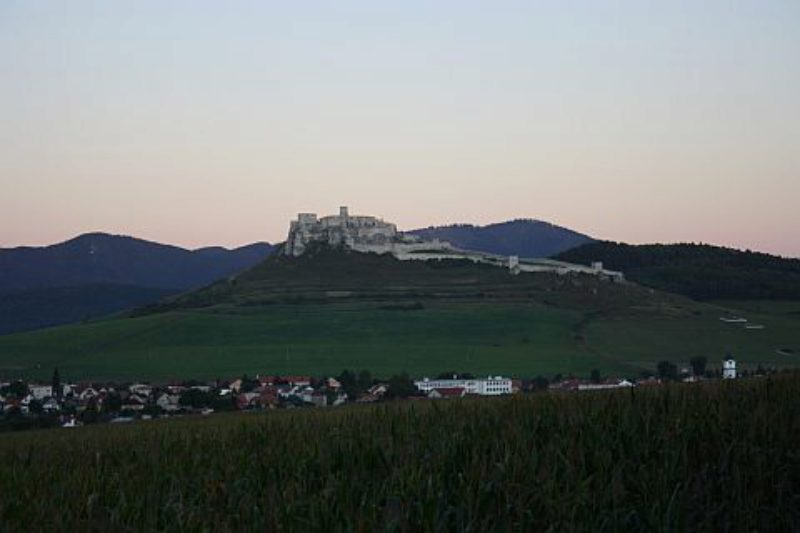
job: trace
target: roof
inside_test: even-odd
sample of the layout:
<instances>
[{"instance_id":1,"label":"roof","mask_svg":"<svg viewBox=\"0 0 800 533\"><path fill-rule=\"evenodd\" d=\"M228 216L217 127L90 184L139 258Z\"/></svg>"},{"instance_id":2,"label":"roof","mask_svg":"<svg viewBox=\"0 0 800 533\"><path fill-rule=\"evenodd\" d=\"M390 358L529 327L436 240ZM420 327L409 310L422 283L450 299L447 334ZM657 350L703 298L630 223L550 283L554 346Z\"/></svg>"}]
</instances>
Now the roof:
<instances>
[{"instance_id":1,"label":"roof","mask_svg":"<svg viewBox=\"0 0 800 533\"><path fill-rule=\"evenodd\" d=\"M442 388L432 389L440 395L444 397L448 397L463 396L465 389L462 387L452 387L448 388Z\"/></svg>"}]
</instances>

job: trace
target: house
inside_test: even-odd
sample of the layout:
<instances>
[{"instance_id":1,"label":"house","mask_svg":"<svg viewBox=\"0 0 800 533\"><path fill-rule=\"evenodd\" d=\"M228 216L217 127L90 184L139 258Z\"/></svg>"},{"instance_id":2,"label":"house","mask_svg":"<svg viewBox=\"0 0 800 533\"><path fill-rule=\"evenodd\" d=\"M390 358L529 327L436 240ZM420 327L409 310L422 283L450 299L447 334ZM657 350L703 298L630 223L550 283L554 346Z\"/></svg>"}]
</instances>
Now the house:
<instances>
[{"instance_id":1,"label":"house","mask_svg":"<svg viewBox=\"0 0 800 533\"><path fill-rule=\"evenodd\" d=\"M273 408L279 406L279 399L278 388L272 384L268 386L262 386L259 398L259 403L262 408Z\"/></svg>"},{"instance_id":2,"label":"house","mask_svg":"<svg viewBox=\"0 0 800 533\"><path fill-rule=\"evenodd\" d=\"M576 378L570 378L557 382L551 383L548 387L549 390L554 391L573 391L578 390L583 382Z\"/></svg>"},{"instance_id":3,"label":"house","mask_svg":"<svg viewBox=\"0 0 800 533\"><path fill-rule=\"evenodd\" d=\"M166 412L174 412L180 410L179 396L166 393L162 393L156 401L156 405Z\"/></svg>"},{"instance_id":4,"label":"house","mask_svg":"<svg viewBox=\"0 0 800 533\"><path fill-rule=\"evenodd\" d=\"M186 386L173 384L172 385L168 385L166 388L167 392L172 395L179 395L184 392L187 388Z\"/></svg>"},{"instance_id":5,"label":"house","mask_svg":"<svg viewBox=\"0 0 800 533\"><path fill-rule=\"evenodd\" d=\"M329 389L336 391L338 391L341 387L342 386L340 382L336 379L332 377L329 377L326 381L326 382L325 386Z\"/></svg>"},{"instance_id":6,"label":"house","mask_svg":"<svg viewBox=\"0 0 800 533\"><path fill-rule=\"evenodd\" d=\"M88 386L82 390L78 396L81 401L85 402L91 399L99 396L99 392L92 387Z\"/></svg>"},{"instance_id":7,"label":"house","mask_svg":"<svg viewBox=\"0 0 800 533\"><path fill-rule=\"evenodd\" d=\"M43 402L42 407L45 412L51 413L58 412L61 408L57 400L53 397L49 397Z\"/></svg>"},{"instance_id":8,"label":"house","mask_svg":"<svg viewBox=\"0 0 800 533\"><path fill-rule=\"evenodd\" d=\"M578 390L584 391L585 390L602 390L632 387L635 385L627 379L609 378L599 383L579 383Z\"/></svg>"},{"instance_id":9,"label":"house","mask_svg":"<svg viewBox=\"0 0 800 533\"><path fill-rule=\"evenodd\" d=\"M359 397L356 401L356 403L372 403L377 402L381 400L381 397L379 396L366 393Z\"/></svg>"},{"instance_id":10,"label":"house","mask_svg":"<svg viewBox=\"0 0 800 533\"><path fill-rule=\"evenodd\" d=\"M327 407L327 396L324 391L318 390L314 390L311 394L308 400L303 399L308 403L310 403L316 407Z\"/></svg>"},{"instance_id":11,"label":"house","mask_svg":"<svg viewBox=\"0 0 800 533\"><path fill-rule=\"evenodd\" d=\"M651 387L660 386L663 384L661 380L655 377L651 376L651 377L637 381L636 386L639 387Z\"/></svg>"},{"instance_id":12,"label":"house","mask_svg":"<svg viewBox=\"0 0 800 533\"><path fill-rule=\"evenodd\" d=\"M240 393L237 397L237 407L240 409L248 409L260 406L260 393L254 392L248 392L246 393Z\"/></svg>"},{"instance_id":13,"label":"house","mask_svg":"<svg viewBox=\"0 0 800 533\"><path fill-rule=\"evenodd\" d=\"M123 410L139 411L144 409L147 404L147 399L137 394L130 394L123 404L122 406Z\"/></svg>"},{"instance_id":14,"label":"house","mask_svg":"<svg viewBox=\"0 0 800 533\"><path fill-rule=\"evenodd\" d=\"M49 397L53 397L53 391L51 385L33 385L33 384L29 386L29 390L34 399L38 400L42 400Z\"/></svg>"},{"instance_id":15,"label":"house","mask_svg":"<svg viewBox=\"0 0 800 533\"><path fill-rule=\"evenodd\" d=\"M130 385L128 389L130 393L143 397L148 398L152 395L152 386L148 384L137 383Z\"/></svg>"},{"instance_id":16,"label":"house","mask_svg":"<svg viewBox=\"0 0 800 533\"><path fill-rule=\"evenodd\" d=\"M434 399L453 398L462 397L466 395L466 389L462 387L452 387L450 388L437 388L432 390L427 394L428 398Z\"/></svg>"},{"instance_id":17,"label":"house","mask_svg":"<svg viewBox=\"0 0 800 533\"><path fill-rule=\"evenodd\" d=\"M727 355L723 362L723 379L734 379L737 377L736 366L736 361L731 355Z\"/></svg>"},{"instance_id":18,"label":"house","mask_svg":"<svg viewBox=\"0 0 800 533\"><path fill-rule=\"evenodd\" d=\"M308 403L312 403L312 395L316 392L311 386L306 386L299 389L295 394L301 398L304 402Z\"/></svg>"},{"instance_id":19,"label":"house","mask_svg":"<svg viewBox=\"0 0 800 533\"><path fill-rule=\"evenodd\" d=\"M369 395L374 396L381 398L385 395L388 390L388 385L383 383L378 383L369 388L367 392Z\"/></svg>"},{"instance_id":20,"label":"house","mask_svg":"<svg viewBox=\"0 0 800 533\"><path fill-rule=\"evenodd\" d=\"M308 386L312 383L312 378L308 376L281 376L279 379L280 381L288 383L294 386L303 387Z\"/></svg>"}]
</instances>

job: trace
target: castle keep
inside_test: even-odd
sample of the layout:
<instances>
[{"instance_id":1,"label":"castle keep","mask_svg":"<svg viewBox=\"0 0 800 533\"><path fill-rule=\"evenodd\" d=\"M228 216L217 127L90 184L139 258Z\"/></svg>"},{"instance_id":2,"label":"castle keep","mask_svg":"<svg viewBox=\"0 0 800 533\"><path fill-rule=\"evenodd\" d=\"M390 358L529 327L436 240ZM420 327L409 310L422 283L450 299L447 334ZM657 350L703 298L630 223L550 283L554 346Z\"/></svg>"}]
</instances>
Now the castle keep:
<instances>
[{"instance_id":1,"label":"castle keep","mask_svg":"<svg viewBox=\"0 0 800 533\"><path fill-rule=\"evenodd\" d=\"M299 213L297 220L291 222L285 249L287 255L299 256L303 253L310 242L324 242L333 246L346 246L351 248L362 247L383 247L398 240L398 233L395 225L371 216L350 216L347 207L342 206L338 215L326 216L318 219L316 213Z\"/></svg>"}]
</instances>

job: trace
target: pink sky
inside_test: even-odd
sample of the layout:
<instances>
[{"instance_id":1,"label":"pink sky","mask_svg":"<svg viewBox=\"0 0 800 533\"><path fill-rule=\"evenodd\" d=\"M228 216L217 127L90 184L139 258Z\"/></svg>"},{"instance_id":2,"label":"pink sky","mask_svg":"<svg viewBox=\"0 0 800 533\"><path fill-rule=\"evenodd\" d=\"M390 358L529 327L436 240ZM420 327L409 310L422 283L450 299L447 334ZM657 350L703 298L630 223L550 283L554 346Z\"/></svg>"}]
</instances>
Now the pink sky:
<instances>
[{"instance_id":1,"label":"pink sky","mask_svg":"<svg viewBox=\"0 0 800 533\"><path fill-rule=\"evenodd\" d=\"M800 256L800 67L800 5L796 2L714 2L642 6L639 2L548 3L412 2L380 7L364 1L304 5L194 2L117 4L9 3L0 5L0 119L0 247L51 244L91 230L118 233L189 247L283 240L291 218L299 211L335 212L340 204L354 212L379 215L405 229L458 222L487 223L516 218L539 218L602 238L636 243L694 241Z\"/></svg>"}]
</instances>

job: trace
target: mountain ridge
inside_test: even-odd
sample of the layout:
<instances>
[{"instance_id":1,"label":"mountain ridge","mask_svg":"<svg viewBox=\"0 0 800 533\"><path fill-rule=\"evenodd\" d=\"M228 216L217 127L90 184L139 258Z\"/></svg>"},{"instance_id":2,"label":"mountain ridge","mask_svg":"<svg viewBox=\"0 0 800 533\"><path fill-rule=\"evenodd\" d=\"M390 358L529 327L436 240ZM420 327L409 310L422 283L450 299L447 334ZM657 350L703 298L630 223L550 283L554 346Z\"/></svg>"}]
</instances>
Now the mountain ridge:
<instances>
[{"instance_id":1,"label":"mountain ridge","mask_svg":"<svg viewBox=\"0 0 800 533\"><path fill-rule=\"evenodd\" d=\"M428 239L436 238L449 242L459 248L503 255L514 255L531 258L549 257L595 240L591 237L565 227L541 220L525 218L518 218L507 221L482 225L459 223L441 226L431 226L408 231L406 233Z\"/></svg>"},{"instance_id":2,"label":"mountain ridge","mask_svg":"<svg viewBox=\"0 0 800 533\"><path fill-rule=\"evenodd\" d=\"M268 243L256 243L236 248L209 247L192 250L128 236L93 231L59 243L42 247L0 248L0 292L4 292L95 284L117 284L166 289L187 289L201 286L254 265L268 255L274 247Z\"/></svg>"}]
</instances>

